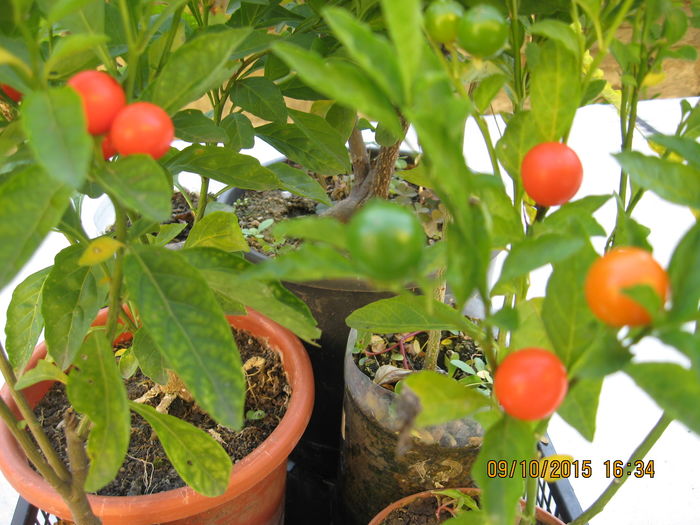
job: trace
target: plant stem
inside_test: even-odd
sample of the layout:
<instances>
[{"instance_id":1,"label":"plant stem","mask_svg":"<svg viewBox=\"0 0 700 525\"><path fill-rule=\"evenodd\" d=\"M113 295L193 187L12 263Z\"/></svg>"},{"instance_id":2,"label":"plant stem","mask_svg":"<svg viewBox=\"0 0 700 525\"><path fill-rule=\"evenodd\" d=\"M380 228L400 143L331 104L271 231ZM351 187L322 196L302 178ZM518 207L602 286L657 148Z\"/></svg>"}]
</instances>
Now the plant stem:
<instances>
[{"instance_id":1,"label":"plant stem","mask_svg":"<svg viewBox=\"0 0 700 525\"><path fill-rule=\"evenodd\" d=\"M57 491L59 486L67 487L67 482L59 477L42 455L30 438L29 434L18 427L18 422L7 405L4 400L0 399L0 417L7 426L10 431L25 453L27 457L40 473Z\"/></svg>"},{"instance_id":2,"label":"plant stem","mask_svg":"<svg viewBox=\"0 0 700 525\"><path fill-rule=\"evenodd\" d=\"M487 124L482 115L475 113L473 116L477 124L486 144L494 175L500 177L501 174L496 153Z\"/></svg>"},{"instance_id":3,"label":"plant stem","mask_svg":"<svg viewBox=\"0 0 700 525\"><path fill-rule=\"evenodd\" d=\"M437 360L438 360L441 337L441 330L430 330L428 333L428 339L426 347L426 355L423 369L428 370L436 371L438 367ZM434 291L433 296L436 301L444 302L446 289L446 283L444 276L446 269L445 267L440 267L437 272L436 277L438 284Z\"/></svg>"},{"instance_id":4,"label":"plant stem","mask_svg":"<svg viewBox=\"0 0 700 525\"><path fill-rule=\"evenodd\" d=\"M127 0L119 0L119 7L123 25L125 29L128 49L127 59L128 69L127 85L126 94L129 101L133 100L136 76L138 69L138 63L139 57L130 16Z\"/></svg>"},{"instance_id":5,"label":"plant stem","mask_svg":"<svg viewBox=\"0 0 700 525\"><path fill-rule=\"evenodd\" d=\"M156 75L160 72L164 66L172 48L173 42L180 24L181 17L185 7L184 4L176 10L173 16L170 29L166 38L166 40L156 71Z\"/></svg>"},{"instance_id":6,"label":"plant stem","mask_svg":"<svg viewBox=\"0 0 700 525\"><path fill-rule=\"evenodd\" d=\"M579 517L572 521L569 525L582 525L588 522L602 511L608 502L621 487L630 476L624 475L620 478L615 478L608 486L595 502L584 512ZM650 431L639 446L638 446L627 461L634 466L634 462L643 460L647 454L673 420L673 418L664 412L656 424Z\"/></svg>"},{"instance_id":7,"label":"plant stem","mask_svg":"<svg viewBox=\"0 0 700 525\"><path fill-rule=\"evenodd\" d=\"M22 393L15 388L16 378L10 362L5 352L4 348L0 343L0 370L4 378L6 385L22 416L26 422L36 441L51 467L59 479L67 482L70 478L70 474L50 443L28 402Z\"/></svg>"},{"instance_id":8,"label":"plant stem","mask_svg":"<svg viewBox=\"0 0 700 525\"><path fill-rule=\"evenodd\" d=\"M70 506L76 524L83 525L99 525L101 522L93 513L85 492L84 487L89 468L87 455L85 451L84 443L77 430L78 424L77 418L74 412L68 411L64 417L64 429L66 440L67 454L69 459L72 475L70 500L72 503Z\"/></svg>"},{"instance_id":9,"label":"plant stem","mask_svg":"<svg viewBox=\"0 0 700 525\"><path fill-rule=\"evenodd\" d=\"M514 87L516 99L514 106L516 111L520 110L524 101L524 93L522 73L522 60L519 45L516 49L516 44L519 40L520 36L519 34L520 28L518 24L518 0L511 0L509 4L511 20L510 28L511 32L510 36L514 62Z\"/></svg>"},{"instance_id":10,"label":"plant stem","mask_svg":"<svg viewBox=\"0 0 700 525\"><path fill-rule=\"evenodd\" d=\"M109 311L106 326L108 341L113 341L116 335L117 323L121 306L121 291L123 276L123 269L124 247L117 249L115 264L111 279L109 294ZM125 245L127 236L126 215L125 211L117 201L113 199L112 201L115 211L115 223L116 239Z\"/></svg>"},{"instance_id":11,"label":"plant stem","mask_svg":"<svg viewBox=\"0 0 700 525\"><path fill-rule=\"evenodd\" d=\"M526 503L525 512L521 523L530 524L535 524L535 511L538 487L538 477L528 476L526 479ZM535 457L535 461L539 458Z\"/></svg>"},{"instance_id":12,"label":"plant stem","mask_svg":"<svg viewBox=\"0 0 700 525\"><path fill-rule=\"evenodd\" d=\"M201 182L199 198L198 206L196 212L195 220L195 224L199 222L204 216L206 209L208 198L209 178L205 177L201 177Z\"/></svg>"}]
</instances>

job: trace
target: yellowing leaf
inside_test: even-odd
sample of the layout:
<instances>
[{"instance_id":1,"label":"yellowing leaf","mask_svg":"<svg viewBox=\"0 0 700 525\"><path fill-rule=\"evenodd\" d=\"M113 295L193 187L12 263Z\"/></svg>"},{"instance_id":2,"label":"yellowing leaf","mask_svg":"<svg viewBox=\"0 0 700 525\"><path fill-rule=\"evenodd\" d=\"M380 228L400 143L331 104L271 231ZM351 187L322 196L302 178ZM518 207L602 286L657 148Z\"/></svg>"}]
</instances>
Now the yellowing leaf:
<instances>
[{"instance_id":1,"label":"yellowing leaf","mask_svg":"<svg viewBox=\"0 0 700 525\"><path fill-rule=\"evenodd\" d=\"M648 87L655 86L659 84L664 81L666 77L666 73L662 71L658 72L651 72L647 74L643 80L642 85L644 87Z\"/></svg>"},{"instance_id":2,"label":"yellowing leaf","mask_svg":"<svg viewBox=\"0 0 700 525\"><path fill-rule=\"evenodd\" d=\"M123 243L109 237L101 237L92 241L85 250L77 263L82 266L91 266L103 262L113 256L117 250L124 246Z\"/></svg>"},{"instance_id":3,"label":"yellowing leaf","mask_svg":"<svg viewBox=\"0 0 700 525\"><path fill-rule=\"evenodd\" d=\"M572 455L558 454L552 455L539 459L540 465L540 477L546 482L555 482L562 478L569 477L571 472L571 464L574 459Z\"/></svg>"}]
</instances>

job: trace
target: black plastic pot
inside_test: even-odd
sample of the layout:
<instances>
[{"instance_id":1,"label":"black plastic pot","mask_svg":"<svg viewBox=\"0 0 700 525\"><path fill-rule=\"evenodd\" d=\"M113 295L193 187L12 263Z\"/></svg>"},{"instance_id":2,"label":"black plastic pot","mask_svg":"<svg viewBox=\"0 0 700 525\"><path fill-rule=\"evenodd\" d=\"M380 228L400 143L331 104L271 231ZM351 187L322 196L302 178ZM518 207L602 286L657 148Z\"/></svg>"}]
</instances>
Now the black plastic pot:
<instances>
[{"instance_id":1,"label":"black plastic pot","mask_svg":"<svg viewBox=\"0 0 700 525\"><path fill-rule=\"evenodd\" d=\"M483 430L476 421L466 418L412 432L410 449L399 456L396 452L402 423L396 409L398 395L374 383L356 366L352 353L357 335L356 331L350 330L345 358L344 430L339 481L339 514L347 525L365 525L383 508L406 495L432 489L474 486L469 472L481 446Z\"/></svg>"},{"instance_id":2,"label":"black plastic pot","mask_svg":"<svg viewBox=\"0 0 700 525\"><path fill-rule=\"evenodd\" d=\"M306 303L317 321L322 334L318 346L304 343L313 367L316 392L316 399L310 422L301 440L290 458L296 463L295 472L309 471L309 476L320 476L326 479L335 479L340 450L344 384L344 356L350 328L345 324L346 317L355 310L377 300L390 297L391 293L374 290L360 280L339 279L298 283L284 283L284 285ZM268 258L252 250L246 257L257 264Z\"/></svg>"}]
</instances>

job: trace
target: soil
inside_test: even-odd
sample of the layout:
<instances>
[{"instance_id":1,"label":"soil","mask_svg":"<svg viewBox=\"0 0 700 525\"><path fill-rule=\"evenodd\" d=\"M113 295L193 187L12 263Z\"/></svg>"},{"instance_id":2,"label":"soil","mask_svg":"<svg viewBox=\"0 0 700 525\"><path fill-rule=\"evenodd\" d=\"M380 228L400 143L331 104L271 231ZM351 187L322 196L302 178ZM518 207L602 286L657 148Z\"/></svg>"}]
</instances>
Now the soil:
<instances>
[{"instance_id":1,"label":"soil","mask_svg":"<svg viewBox=\"0 0 700 525\"><path fill-rule=\"evenodd\" d=\"M172 197L172 211L171 218L164 224L172 224L177 223L187 225L171 242L184 242L193 226L195 217L194 211L190 207L185 198L181 192L175 192ZM188 193L188 197L196 209L199 199L198 194ZM214 196L210 196L210 200L214 200Z\"/></svg>"},{"instance_id":2,"label":"soil","mask_svg":"<svg viewBox=\"0 0 700 525\"><path fill-rule=\"evenodd\" d=\"M448 510L443 510L437 515L440 496L425 498L418 499L401 508L393 510L381 525L432 525L439 524L453 516Z\"/></svg>"},{"instance_id":3,"label":"soil","mask_svg":"<svg viewBox=\"0 0 700 525\"><path fill-rule=\"evenodd\" d=\"M382 523L382 525L436 525L444 522L453 516L451 512L447 510L443 510L437 515L439 505L449 506L450 498L445 496L436 496L418 499L401 508L393 510ZM537 525L543 525L541 521L536 520ZM477 502L479 498L474 498Z\"/></svg>"},{"instance_id":4,"label":"soil","mask_svg":"<svg viewBox=\"0 0 700 525\"><path fill-rule=\"evenodd\" d=\"M261 444L275 429L286 412L291 390L279 355L247 332L233 330L246 371L248 385L245 407L246 414L256 410L261 419L247 419L245 427L238 432L219 425L193 403L177 398L170 407L169 413L221 438L222 445L234 462L239 461ZM115 480L100 490L97 494L105 496L126 496L150 494L183 487L184 483L168 460L160 443L154 436L151 427L139 416L132 412L131 418L132 432L127 456ZM68 403L64 386L57 382L35 409L38 418L54 446L60 453L63 460L67 461L64 433L59 427ZM128 396L131 400L138 398L155 384L139 372L127 381ZM146 403L155 407L163 395L158 395Z\"/></svg>"},{"instance_id":5,"label":"soil","mask_svg":"<svg viewBox=\"0 0 700 525\"><path fill-rule=\"evenodd\" d=\"M379 336L373 336L371 345L362 352L355 354L355 361L358 367L369 378L374 379L377 371L382 365L391 365L401 368L405 368L402 355L398 346L393 350L376 355L366 355L370 353L376 353L395 345L403 339L406 352L406 362L411 370L423 370L426 354L424 350L427 344L428 332L422 332L412 337L407 337L408 334L391 334ZM437 364L444 370L448 370L450 361L457 359L477 370L482 366L478 362L484 363L485 359L482 351L471 338L446 331L442 331L440 348ZM468 373L460 369L455 369L454 378L458 380L468 377ZM383 387L393 391L394 384L384 384Z\"/></svg>"},{"instance_id":6,"label":"soil","mask_svg":"<svg viewBox=\"0 0 700 525\"><path fill-rule=\"evenodd\" d=\"M309 198L299 196L281 190L260 191L245 191L242 197L233 204L241 228L248 231L247 240L251 248L267 255L274 256L286 250L296 248L301 242L296 239L276 240L272 233L272 227L257 230L264 221L272 219L274 224L296 217L311 215L321 212L326 207ZM416 186L397 177L392 180L389 198L404 205L412 206L421 218L427 235L432 239L440 238L444 213L435 194L429 189ZM339 175L327 176L314 173L310 173L325 190L330 200L335 202L347 197L352 185L352 175ZM400 157L396 169L411 169L414 165L411 157ZM301 165L286 161L292 167L303 169Z\"/></svg>"}]
</instances>

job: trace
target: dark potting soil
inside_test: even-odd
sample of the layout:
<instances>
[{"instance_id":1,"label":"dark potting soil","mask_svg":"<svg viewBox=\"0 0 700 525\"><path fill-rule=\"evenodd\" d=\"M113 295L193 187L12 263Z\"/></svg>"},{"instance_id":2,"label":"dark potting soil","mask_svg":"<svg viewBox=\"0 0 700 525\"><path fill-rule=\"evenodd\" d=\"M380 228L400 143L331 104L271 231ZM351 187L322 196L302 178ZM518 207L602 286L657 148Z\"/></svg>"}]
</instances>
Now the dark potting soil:
<instances>
[{"instance_id":1,"label":"dark potting soil","mask_svg":"<svg viewBox=\"0 0 700 525\"><path fill-rule=\"evenodd\" d=\"M428 332L422 332L412 337L402 333L398 334L374 335L370 344L365 350L354 355L355 362L363 373L373 380L379 368L384 365L391 365L401 368L406 368L400 350L400 346L396 346L393 350L375 355L367 355L367 353L375 354L396 345L402 339L406 357L406 362L410 370L423 370L428 336ZM444 370L448 370L450 361L456 359L470 366L477 372L485 359L482 351L471 338L461 335L456 335L448 331L442 331L441 336L440 349L437 364ZM463 378L470 374L458 368L454 371L454 378L458 380ZM384 384L385 388L393 390L394 384Z\"/></svg>"},{"instance_id":2,"label":"dark potting soil","mask_svg":"<svg viewBox=\"0 0 700 525\"><path fill-rule=\"evenodd\" d=\"M288 249L293 249L301 243L298 239L276 239L272 233L272 225L295 217L311 215L321 212L325 206L309 198L298 196L286 191L272 190L263 192L246 191L243 196L233 204L240 226L247 233L246 237L251 248L267 255L274 256ZM445 211L436 196L430 189L422 188L396 177L391 181L389 199L413 208L419 216L429 239L439 239L441 232ZM312 172L310 174L324 189L331 202L337 202L348 196L352 186L352 175L336 175L328 176ZM397 168L410 169L416 165L411 157L401 156ZM260 230L260 226L271 218L273 223ZM299 165L287 160L287 164L298 169L304 169Z\"/></svg>"},{"instance_id":3,"label":"dark potting soil","mask_svg":"<svg viewBox=\"0 0 700 525\"><path fill-rule=\"evenodd\" d=\"M440 505L449 506L450 502L450 498L445 496L437 496L418 499L401 508L393 510L389 515L382 523L382 525L436 525L444 522L453 516L451 512L442 508L438 515L438 509ZM538 519L535 523L543 525ZM473 498L478 501L479 498Z\"/></svg>"},{"instance_id":4,"label":"dark potting soil","mask_svg":"<svg viewBox=\"0 0 700 525\"><path fill-rule=\"evenodd\" d=\"M244 458L263 442L277 426L286 412L291 392L279 354L245 331L233 330L244 366L248 385L245 406L246 415L254 411L259 418L247 419L244 428L238 432L219 425L193 403L177 398L167 412L212 434L222 445L234 462ZM131 417L131 439L126 458L116 479L99 491L98 495L119 496L150 494L183 487L184 483L170 463L160 443L144 419L132 412ZM64 386L58 382L36 407L35 412L55 448L59 451L63 460L67 461L64 432L59 427L68 403ZM154 383L139 372L126 382L129 399L136 399L153 387ZM158 395L146 403L156 407L163 395Z\"/></svg>"}]
</instances>

